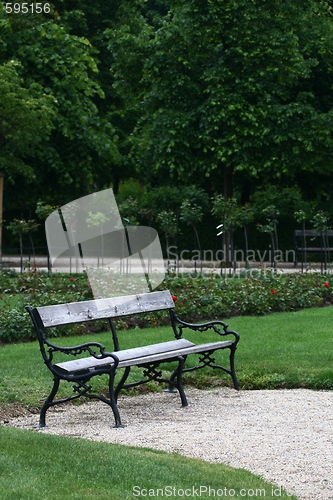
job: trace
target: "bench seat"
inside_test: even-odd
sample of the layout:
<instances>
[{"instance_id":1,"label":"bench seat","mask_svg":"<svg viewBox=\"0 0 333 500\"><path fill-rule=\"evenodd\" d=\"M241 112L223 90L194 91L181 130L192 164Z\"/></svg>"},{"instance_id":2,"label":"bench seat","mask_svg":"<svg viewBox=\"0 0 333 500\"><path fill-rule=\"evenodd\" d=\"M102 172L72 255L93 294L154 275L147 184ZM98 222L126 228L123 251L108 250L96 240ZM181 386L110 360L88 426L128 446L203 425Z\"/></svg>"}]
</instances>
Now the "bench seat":
<instances>
[{"instance_id":1,"label":"bench seat","mask_svg":"<svg viewBox=\"0 0 333 500\"><path fill-rule=\"evenodd\" d=\"M216 342L197 345L185 339L181 339L172 341L124 350L118 351L111 353L118 358L119 362L116 366L119 368L149 364L159 361L176 359L179 356L185 356L196 353L213 351L231 346L231 341ZM114 364L114 357L107 357L99 359L92 357L77 359L55 364L54 366L64 373L71 374L82 373L95 370L98 368L110 366Z\"/></svg>"},{"instance_id":2,"label":"bench seat","mask_svg":"<svg viewBox=\"0 0 333 500\"><path fill-rule=\"evenodd\" d=\"M185 347L194 346L194 344L184 339L181 339L172 341L124 350L118 351L114 351L112 354L118 358L119 362L117 365L118 368L151 363L165 359L171 359L179 355ZM61 363L57 363L55 366L61 370L69 374L74 374L77 372L94 370L98 368L114 364L114 358L108 357L101 359L97 359L92 356L91 357L78 359Z\"/></svg>"}]
</instances>

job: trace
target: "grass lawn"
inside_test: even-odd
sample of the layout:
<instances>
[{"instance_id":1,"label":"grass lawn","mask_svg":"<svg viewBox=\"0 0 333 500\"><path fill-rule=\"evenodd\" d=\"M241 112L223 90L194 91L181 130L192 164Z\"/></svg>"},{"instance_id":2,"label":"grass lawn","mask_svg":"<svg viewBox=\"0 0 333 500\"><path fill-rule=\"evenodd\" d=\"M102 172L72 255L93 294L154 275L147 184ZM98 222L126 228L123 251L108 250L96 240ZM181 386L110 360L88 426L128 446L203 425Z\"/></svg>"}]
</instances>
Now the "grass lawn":
<instances>
[{"instance_id":1,"label":"grass lawn","mask_svg":"<svg viewBox=\"0 0 333 500\"><path fill-rule=\"evenodd\" d=\"M246 499L254 496L273 498L271 484L245 470L232 468L222 464L213 464L172 454L141 448L127 447L120 445L92 442L87 440L61 437L28 431L0 427L0 495L3 500L19 499L23 500L46 499L50 500L79 499L104 499L121 500L139 497L189 497L196 498L200 492L200 498L211 498L215 489L215 496L226 498L241 497ZM282 492L280 498L296 499ZM278 488L274 486L275 493Z\"/></svg>"},{"instance_id":2,"label":"grass lawn","mask_svg":"<svg viewBox=\"0 0 333 500\"><path fill-rule=\"evenodd\" d=\"M240 333L241 337L236 355L236 367L242 388L247 389L275 388L284 387L290 388L305 387L312 389L333 389L333 358L332 339L333 329L332 325L333 313L333 307L304 309L296 312L280 313L257 317L237 317L230 319L229 323L231 327Z\"/></svg>"}]
</instances>

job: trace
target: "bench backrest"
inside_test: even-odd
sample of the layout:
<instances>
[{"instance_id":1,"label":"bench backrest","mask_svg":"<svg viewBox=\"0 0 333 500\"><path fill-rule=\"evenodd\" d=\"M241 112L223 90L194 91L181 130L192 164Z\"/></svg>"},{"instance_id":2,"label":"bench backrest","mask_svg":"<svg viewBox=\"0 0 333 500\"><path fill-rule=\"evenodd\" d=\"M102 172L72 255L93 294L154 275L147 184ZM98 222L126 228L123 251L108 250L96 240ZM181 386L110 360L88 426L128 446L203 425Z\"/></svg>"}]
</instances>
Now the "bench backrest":
<instances>
[{"instance_id":1,"label":"bench backrest","mask_svg":"<svg viewBox=\"0 0 333 500\"><path fill-rule=\"evenodd\" d=\"M320 231L310 230L295 230L294 232L294 236L297 237L304 237L302 236L309 237L319 237L323 235L321 234L328 236L333 236L333 230L322 231L324 232L322 234Z\"/></svg>"},{"instance_id":2,"label":"bench backrest","mask_svg":"<svg viewBox=\"0 0 333 500\"><path fill-rule=\"evenodd\" d=\"M169 291L159 291L142 294L86 301L38 307L34 309L37 311L43 327L46 328L103 319L112 319L135 314L174 308L174 302Z\"/></svg>"},{"instance_id":3,"label":"bench backrest","mask_svg":"<svg viewBox=\"0 0 333 500\"><path fill-rule=\"evenodd\" d=\"M43 357L48 362L52 359L46 351L44 346L48 346L56 350L57 346L51 343L46 337L44 333L45 328L57 327L67 325L97 320L108 320L111 329L114 348L117 352L120 348L117 333L114 325L113 320L120 317L149 312L163 310L171 310L175 305L169 290L135 295L68 303L37 307L32 309L28 306L26 307L34 324Z\"/></svg>"}]
</instances>

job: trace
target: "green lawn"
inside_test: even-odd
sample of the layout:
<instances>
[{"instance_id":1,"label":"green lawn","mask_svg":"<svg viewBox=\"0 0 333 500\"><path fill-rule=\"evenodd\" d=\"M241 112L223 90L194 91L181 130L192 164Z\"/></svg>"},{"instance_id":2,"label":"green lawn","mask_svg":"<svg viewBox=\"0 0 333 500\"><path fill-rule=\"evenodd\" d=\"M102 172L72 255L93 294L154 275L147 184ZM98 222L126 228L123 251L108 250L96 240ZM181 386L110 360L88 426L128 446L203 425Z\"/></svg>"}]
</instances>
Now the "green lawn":
<instances>
[{"instance_id":1,"label":"green lawn","mask_svg":"<svg viewBox=\"0 0 333 500\"><path fill-rule=\"evenodd\" d=\"M196 497L196 492L201 493L200 498L211 498L214 490L219 497L228 498L238 497L247 498L258 496L272 499L272 485L247 471L233 468L222 464L214 464L149 449L128 447L112 444L92 442L87 440L61 437L28 431L0 427L0 496L2 500L25 500L46 499L50 500L81 499L91 499L120 500L152 496L179 498L193 493L192 498ZM296 498L283 493L279 498Z\"/></svg>"},{"instance_id":2,"label":"green lawn","mask_svg":"<svg viewBox=\"0 0 333 500\"><path fill-rule=\"evenodd\" d=\"M333 351L332 347L333 321L333 307L307 309L295 312L283 313L275 313L270 315L257 317L235 317L230 320L230 326L241 334L241 339L237 353L237 362L236 366L241 384L244 389L286 387L290 388L303 387L314 389L333 389Z\"/></svg>"}]
</instances>

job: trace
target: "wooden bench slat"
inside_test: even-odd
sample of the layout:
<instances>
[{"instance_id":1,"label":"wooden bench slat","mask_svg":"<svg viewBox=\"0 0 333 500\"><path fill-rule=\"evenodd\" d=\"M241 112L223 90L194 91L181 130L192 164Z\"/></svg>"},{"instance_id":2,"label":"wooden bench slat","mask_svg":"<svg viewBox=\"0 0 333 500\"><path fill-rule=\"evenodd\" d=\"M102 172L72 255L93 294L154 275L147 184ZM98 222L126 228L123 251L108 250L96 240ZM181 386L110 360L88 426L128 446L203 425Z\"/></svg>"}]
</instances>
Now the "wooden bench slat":
<instances>
[{"instance_id":1,"label":"wooden bench slat","mask_svg":"<svg viewBox=\"0 0 333 500\"><path fill-rule=\"evenodd\" d=\"M140 358L146 356L152 355L179 349L190 346L194 346L193 343L185 339L180 339L178 340L168 341L156 344L154 344L118 351L113 352L118 358L120 362L125 360L132 359Z\"/></svg>"},{"instance_id":2,"label":"wooden bench slat","mask_svg":"<svg viewBox=\"0 0 333 500\"><path fill-rule=\"evenodd\" d=\"M163 352L140 358L136 358L135 360L129 358L119 362L118 368L130 366L137 366L148 363L152 363L156 361L171 360L178 356L186 356L190 354L201 353L207 352L214 351L220 348L225 348L232 345L232 341L219 342L197 345L190 343L192 342L187 341L191 346L181 348L167 352Z\"/></svg>"},{"instance_id":3,"label":"wooden bench slat","mask_svg":"<svg viewBox=\"0 0 333 500\"><path fill-rule=\"evenodd\" d=\"M232 345L234 343L231 341L221 341L219 342L215 342L197 345L193 344L193 346L186 347L181 351L184 355L202 352L206 352L227 348L227 347Z\"/></svg>"},{"instance_id":4,"label":"wooden bench slat","mask_svg":"<svg viewBox=\"0 0 333 500\"><path fill-rule=\"evenodd\" d=\"M118 367L122 367L134 365L139 361L141 365L143 360L147 359L149 357L162 355L162 360L164 355L173 351L184 349L185 347L194 346L193 343L185 339L180 339L151 345L112 352L119 358L119 363ZM56 366L66 373L74 373L78 371L84 371L109 366L114 363L113 357L109 357L101 359L97 359L92 356L87 358L76 359L56 364Z\"/></svg>"},{"instance_id":5,"label":"wooden bench slat","mask_svg":"<svg viewBox=\"0 0 333 500\"><path fill-rule=\"evenodd\" d=\"M174 303L171 296L170 291L160 291L128 296L69 303L67 304L60 304L49 306L42 306L36 308L45 328L95 320L113 318L141 313L169 309L174 307Z\"/></svg>"},{"instance_id":6,"label":"wooden bench slat","mask_svg":"<svg viewBox=\"0 0 333 500\"><path fill-rule=\"evenodd\" d=\"M294 233L295 236L316 237L321 237L321 235L322 235L320 231L310 230L295 230ZM323 235L332 236L333 236L333 230L326 230L328 231L323 231Z\"/></svg>"},{"instance_id":7,"label":"wooden bench slat","mask_svg":"<svg viewBox=\"0 0 333 500\"><path fill-rule=\"evenodd\" d=\"M111 366L114 361L111 357L98 360L92 357L93 358L87 358L80 363L81 360L71 361L54 365L63 373L68 375L71 374L83 373L96 370L102 368L107 368ZM170 360L174 359L178 356L181 355L182 349L166 352L154 354L147 356L123 360L118 364L118 368L122 368L147 364L163 360Z\"/></svg>"},{"instance_id":8,"label":"wooden bench slat","mask_svg":"<svg viewBox=\"0 0 333 500\"><path fill-rule=\"evenodd\" d=\"M333 251L333 247L325 247L327 248L321 247L296 247L296 250L302 252L300 251L312 252L329 251Z\"/></svg>"}]
</instances>

